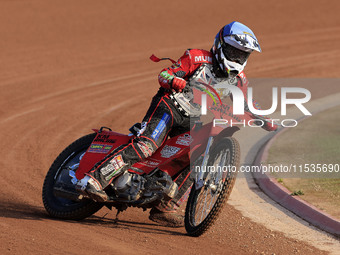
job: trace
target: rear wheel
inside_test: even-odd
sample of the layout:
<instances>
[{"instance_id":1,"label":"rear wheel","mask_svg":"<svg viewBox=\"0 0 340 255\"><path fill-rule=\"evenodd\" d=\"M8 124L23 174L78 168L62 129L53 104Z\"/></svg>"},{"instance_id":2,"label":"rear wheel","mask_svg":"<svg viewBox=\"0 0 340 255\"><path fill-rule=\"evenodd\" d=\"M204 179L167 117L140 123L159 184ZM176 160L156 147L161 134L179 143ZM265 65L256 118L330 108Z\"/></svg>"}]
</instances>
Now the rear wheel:
<instances>
[{"instance_id":1,"label":"rear wheel","mask_svg":"<svg viewBox=\"0 0 340 255\"><path fill-rule=\"evenodd\" d=\"M69 171L70 167L75 168L79 163L82 156L95 138L96 134L94 133L85 136L77 140L70 145L62 152L60 154L53 163L46 176L43 186L42 197L44 206L47 212L52 216L57 218L75 220L80 220L90 216L102 208L103 204L97 203L91 200L85 199L76 201L60 197L54 194L54 189L57 181L62 176L69 176ZM70 186L72 187L71 181Z\"/></svg>"},{"instance_id":2,"label":"rear wheel","mask_svg":"<svg viewBox=\"0 0 340 255\"><path fill-rule=\"evenodd\" d=\"M213 224L230 194L235 182L239 164L240 152L240 148L237 140L231 137L220 139L212 148L209 153L209 158L204 179L204 184L200 189L196 190L194 184L188 199L185 215L185 226L187 233L191 236L200 236Z\"/></svg>"}]
</instances>

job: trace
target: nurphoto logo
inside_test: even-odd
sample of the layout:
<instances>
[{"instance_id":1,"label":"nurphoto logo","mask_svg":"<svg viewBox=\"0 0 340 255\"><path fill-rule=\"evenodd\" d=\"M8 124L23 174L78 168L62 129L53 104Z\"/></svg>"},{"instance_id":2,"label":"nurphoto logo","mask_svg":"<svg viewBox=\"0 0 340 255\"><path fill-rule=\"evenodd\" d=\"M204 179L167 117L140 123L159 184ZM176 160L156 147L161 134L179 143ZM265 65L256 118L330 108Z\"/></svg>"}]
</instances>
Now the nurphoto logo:
<instances>
[{"instance_id":1,"label":"nurphoto logo","mask_svg":"<svg viewBox=\"0 0 340 255\"><path fill-rule=\"evenodd\" d=\"M261 116L269 115L275 112L278 106L278 88L273 86L272 91L272 104L270 108L265 110L261 109L256 109L253 104L253 91L251 87L248 88L247 93L247 100L245 100L244 94L241 89L233 85L231 85L226 83L222 86L229 90L232 95L233 101L233 110L232 114L237 116L238 115L245 115L244 105L247 101L248 110L255 116ZM281 116L287 116L287 105L295 105L305 116L312 115L308 110L303 104L307 103L311 98L311 94L309 90L304 88L294 87L281 87ZM264 121L260 118L259 119L243 120L236 122L232 120L222 119L214 119L214 126L229 123L231 126L237 124L243 124L244 126L257 127L264 125ZM282 120L278 119L267 120L272 123L280 121L282 126L287 127L294 127L297 125L297 121L293 119L286 119ZM202 93L201 98L201 114L206 116L207 112L207 95ZM304 96L297 98L288 98L288 93L298 93Z\"/></svg>"}]
</instances>

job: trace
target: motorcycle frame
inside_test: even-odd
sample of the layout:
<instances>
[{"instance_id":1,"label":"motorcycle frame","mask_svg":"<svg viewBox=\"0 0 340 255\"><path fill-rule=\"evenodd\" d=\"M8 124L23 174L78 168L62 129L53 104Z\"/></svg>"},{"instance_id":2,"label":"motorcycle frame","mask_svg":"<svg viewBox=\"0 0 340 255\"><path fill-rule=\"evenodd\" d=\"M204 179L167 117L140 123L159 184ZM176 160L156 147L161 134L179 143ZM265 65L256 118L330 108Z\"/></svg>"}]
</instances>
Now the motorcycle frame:
<instances>
[{"instance_id":1,"label":"motorcycle frame","mask_svg":"<svg viewBox=\"0 0 340 255\"><path fill-rule=\"evenodd\" d=\"M154 154L147 158L132 165L128 171L134 173L141 175L145 174L149 174L156 169L163 171L170 175L173 179L184 169L190 165L190 162L194 162L197 158L202 156L204 157L203 164L207 164L209 150L213 143L223 137L230 136L240 128L236 127L232 127L222 128L218 126L214 127L212 122L201 126L202 123L196 123L192 130L174 137L168 139ZM86 173L92 170L96 163L101 160L115 149L121 145L129 143L134 137L114 132L103 127L99 129L93 129L97 134L91 145L82 157L75 175L78 180L82 179ZM164 157L163 151L166 146L178 148L180 151L169 157ZM184 136L190 136L192 141L186 145L177 143ZM202 184L202 174L200 173L197 177L196 181L197 185L196 188L199 188ZM110 148L110 150L106 149L107 150L94 152L93 147Z\"/></svg>"}]
</instances>

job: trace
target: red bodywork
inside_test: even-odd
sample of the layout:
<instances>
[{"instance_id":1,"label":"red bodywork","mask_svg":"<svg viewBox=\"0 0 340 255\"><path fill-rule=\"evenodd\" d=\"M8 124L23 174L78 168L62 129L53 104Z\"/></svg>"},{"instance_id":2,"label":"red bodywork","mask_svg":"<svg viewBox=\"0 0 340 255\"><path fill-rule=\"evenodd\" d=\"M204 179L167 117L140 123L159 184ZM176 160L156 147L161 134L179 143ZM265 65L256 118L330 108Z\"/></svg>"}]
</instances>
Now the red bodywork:
<instances>
[{"instance_id":1,"label":"red bodywork","mask_svg":"<svg viewBox=\"0 0 340 255\"><path fill-rule=\"evenodd\" d=\"M186 167L190 165L190 158L194 159L203 153L205 149L207 141L210 136L217 136L224 129L220 127L213 127L211 122L196 130L195 127L191 131L169 139L151 156L142 161L133 164L129 171L139 174L148 174L157 167L171 176L175 175ZM104 130L100 132L97 130L93 130L98 134L82 158L78 169L76 172L77 179L82 179L85 173L89 172L94 166L98 162L120 145L129 143L131 136L125 135L111 131ZM236 131L234 129L229 135Z\"/></svg>"}]
</instances>

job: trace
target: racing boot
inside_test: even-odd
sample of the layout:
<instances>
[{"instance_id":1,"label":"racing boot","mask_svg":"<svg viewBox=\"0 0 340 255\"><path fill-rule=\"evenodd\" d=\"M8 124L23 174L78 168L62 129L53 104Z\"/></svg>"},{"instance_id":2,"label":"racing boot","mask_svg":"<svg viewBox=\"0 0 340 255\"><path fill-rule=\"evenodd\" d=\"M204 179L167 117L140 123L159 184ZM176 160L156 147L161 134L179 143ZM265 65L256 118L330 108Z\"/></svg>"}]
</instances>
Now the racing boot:
<instances>
[{"instance_id":1,"label":"racing boot","mask_svg":"<svg viewBox=\"0 0 340 255\"><path fill-rule=\"evenodd\" d=\"M109 199L108 195L104 192L99 183L93 178L87 175L83 179L79 180L77 184L76 185L76 189L82 194L86 197L88 197L97 202L105 202L109 200Z\"/></svg>"},{"instance_id":2,"label":"racing boot","mask_svg":"<svg viewBox=\"0 0 340 255\"><path fill-rule=\"evenodd\" d=\"M171 202L170 202L166 204L162 203L159 205L151 209L150 212L149 219L163 226L176 228L177 227L183 227L184 225L184 217L176 212L175 204Z\"/></svg>"}]
</instances>

